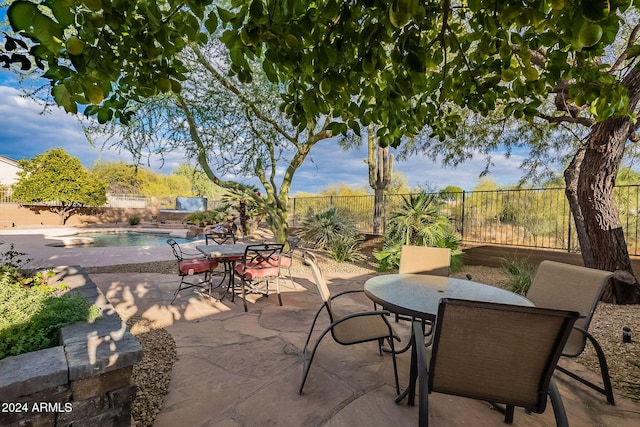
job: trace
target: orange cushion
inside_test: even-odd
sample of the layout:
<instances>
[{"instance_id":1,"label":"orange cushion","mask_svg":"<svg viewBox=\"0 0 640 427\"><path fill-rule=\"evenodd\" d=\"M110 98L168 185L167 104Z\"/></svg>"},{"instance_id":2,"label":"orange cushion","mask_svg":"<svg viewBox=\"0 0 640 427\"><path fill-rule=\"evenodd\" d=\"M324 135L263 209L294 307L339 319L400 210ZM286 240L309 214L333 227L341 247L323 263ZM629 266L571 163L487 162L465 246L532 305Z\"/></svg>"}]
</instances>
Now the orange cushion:
<instances>
[{"instance_id":1,"label":"orange cushion","mask_svg":"<svg viewBox=\"0 0 640 427\"><path fill-rule=\"evenodd\" d=\"M255 263L241 264L237 264L235 268L236 271L239 275L244 276L245 280L253 280L254 278L273 277L278 276L279 273L279 269L277 265L273 266L272 264L265 262L261 263Z\"/></svg>"},{"instance_id":2,"label":"orange cushion","mask_svg":"<svg viewBox=\"0 0 640 427\"><path fill-rule=\"evenodd\" d=\"M280 260L280 265L284 267L290 267L292 263L292 258L288 256L282 256Z\"/></svg>"},{"instance_id":3,"label":"orange cushion","mask_svg":"<svg viewBox=\"0 0 640 427\"><path fill-rule=\"evenodd\" d=\"M193 260L184 260L179 262L178 266L181 273L185 275L189 275L192 269L192 274L205 272L217 267L217 262L213 262L208 259L195 259Z\"/></svg>"}]
</instances>

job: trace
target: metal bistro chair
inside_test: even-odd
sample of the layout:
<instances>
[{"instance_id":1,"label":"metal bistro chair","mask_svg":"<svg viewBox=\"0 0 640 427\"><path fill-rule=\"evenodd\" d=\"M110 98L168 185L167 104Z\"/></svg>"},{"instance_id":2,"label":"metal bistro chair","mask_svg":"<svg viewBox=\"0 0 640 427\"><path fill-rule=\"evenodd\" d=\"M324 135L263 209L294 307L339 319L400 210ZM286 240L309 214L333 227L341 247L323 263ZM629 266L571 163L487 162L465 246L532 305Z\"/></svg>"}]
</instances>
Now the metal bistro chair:
<instances>
[{"instance_id":1,"label":"metal bistro chair","mask_svg":"<svg viewBox=\"0 0 640 427\"><path fill-rule=\"evenodd\" d=\"M583 352L586 346L587 340L592 344L598 357L603 383L602 387L558 365L557 369L585 385L605 395L609 404L615 404L612 386L605 355L600 345L593 335L588 332L590 323L605 286L614 274L610 272L546 260L540 263L526 296L531 301L538 307L573 310L580 312L584 317L578 320L561 356L570 357L577 357Z\"/></svg>"},{"instance_id":2,"label":"metal bistro chair","mask_svg":"<svg viewBox=\"0 0 640 427\"><path fill-rule=\"evenodd\" d=\"M297 236L292 236L287 239L288 250L284 251L281 258L280 265L281 269L286 269L288 274L289 279L295 289L299 288L295 282L294 282L291 269L295 252L297 248L301 241L301 238Z\"/></svg>"},{"instance_id":3,"label":"metal bistro chair","mask_svg":"<svg viewBox=\"0 0 640 427\"><path fill-rule=\"evenodd\" d=\"M428 394L435 392L483 400L506 405L504 422L511 423L513 419L514 407L523 407L535 413L543 413L550 396L557 426L567 426L568 422L560 394L552 378L555 367L574 324L579 316L579 312L454 299L442 299L439 305L430 358L425 347L421 322L413 322L411 378L410 388L415 389L416 369L419 383L419 426L428 426Z\"/></svg>"},{"instance_id":4,"label":"metal bistro chair","mask_svg":"<svg viewBox=\"0 0 640 427\"><path fill-rule=\"evenodd\" d=\"M318 267L314 255L308 252L304 256L304 262L310 266L314 280L323 301L314 318L302 352L303 360L303 375L298 394L302 394L309 370L317 349L322 339L329 333L338 344L345 345L350 345L373 341L378 341L379 354L382 354L382 340L387 339L391 349L396 390L396 394L400 393L396 359L396 353L394 349L394 339L400 340L395 334L387 318L389 311L368 311L351 313L343 316L338 316L333 310L331 305L333 300L346 294L361 292L364 290L348 290L332 296ZM327 312L331 323L318 337L308 358L307 357L307 348L317 320L324 308Z\"/></svg>"},{"instance_id":5,"label":"metal bistro chair","mask_svg":"<svg viewBox=\"0 0 640 427\"><path fill-rule=\"evenodd\" d=\"M248 311L246 299L247 293L258 293L269 297L269 279L275 279L276 287L276 292L278 297L279 305L282 306L282 301L279 286L280 262L284 244L268 243L247 245L244 255L241 261L235 265L235 272L241 279L242 295L245 313ZM261 282L267 283L265 289L259 289L257 284ZM232 293L232 301L234 300L235 290Z\"/></svg>"},{"instance_id":6,"label":"metal bistro chair","mask_svg":"<svg viewBox=\"0 0 640 427\"><path fill-rule=\"evenodd\" d=\"M210 239L214 244L225 244L236 243L236 237L234 233L225 227L221 227L219 228L215 228L208 230L204 233L206 245L210 245L209 244Z\"/></svg>"},{"instance_id":7,"label":"metal bistro chair","mask_svg":"<svg viewBox=\"0 0 640 427\"><path fill-rule=\"evenodd\" d=\"M218 230L215 228L205 232L205 241L206 245L215 244L221 245L222 244L236 244L236 237L234 233L225 228ZM232 258L228 257L224 259L212 259L223 266L222 277L220 284L224 283L227 276L233 274L232 267L236 261L240 260L242 257Z\"/></svg>"},{"instance_id":8,"label":"metal bistro chair","mask_svg":"<svg viewBox=\"0 0 640 427\"><path fill-rule=\"evenodd\" d=\"M181 280L170 304L173 304L179 292L182 290L194 287L199 287L204 289L208 289L209 295L211 294L211 288L212 284L211 271L217 267L217 262L213 261L199 253L190 253L183 251L179 244L173 239L168 239L167 242L171 247L174 255L177 261L178 273ZM197 281L186 282L186 280L189 276ZM200 282L199 277L204 275L204 279Z\"/></svg>"}]
</instances>

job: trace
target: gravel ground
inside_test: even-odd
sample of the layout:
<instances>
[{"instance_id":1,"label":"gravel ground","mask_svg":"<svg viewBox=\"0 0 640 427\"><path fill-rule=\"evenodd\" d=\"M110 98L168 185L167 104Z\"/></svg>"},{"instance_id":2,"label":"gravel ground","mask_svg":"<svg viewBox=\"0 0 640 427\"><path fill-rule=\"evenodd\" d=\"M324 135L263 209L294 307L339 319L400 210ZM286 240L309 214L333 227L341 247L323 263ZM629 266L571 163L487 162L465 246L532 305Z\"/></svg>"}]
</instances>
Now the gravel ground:
<instances>
[{"instance_id":1,"label":"gravel ground","mask_svg":"<svg viewBox=\"0 0 640 427\"><path fill-rule=\"evenodd\" d=\"M619 393L640 403L640 306L623 306L600 303L594 316L590 329L605 351L613 384ZM138 394L133 405L133 415L137 426L151 426L163 403L164 397L168 391L172 366L176 356L175 341L165 329L154 329L149 322L138 317L133 317L128 322L133 334L138 337L144 350L143 360L134 368L133 375L134 381L138 386ZM176 274L175 261L87 268L88 274L111 273L157 273ZM469 273L475 281L506 288L507 277L501 269L481 266L466 266L462 272L452 274L463 279ZM335 262L321 253L317 253L319 265L323 272L339 272L365 274L375 272L375 265L368 260L356 264ZM588 368L599 373L598 360L590 345L576 360ZM625 325L631 327L635 340L628 344L622 344L622 329ZM308 274L307 268L294 260L293 275Z\"/></svg>"}]
</instances>

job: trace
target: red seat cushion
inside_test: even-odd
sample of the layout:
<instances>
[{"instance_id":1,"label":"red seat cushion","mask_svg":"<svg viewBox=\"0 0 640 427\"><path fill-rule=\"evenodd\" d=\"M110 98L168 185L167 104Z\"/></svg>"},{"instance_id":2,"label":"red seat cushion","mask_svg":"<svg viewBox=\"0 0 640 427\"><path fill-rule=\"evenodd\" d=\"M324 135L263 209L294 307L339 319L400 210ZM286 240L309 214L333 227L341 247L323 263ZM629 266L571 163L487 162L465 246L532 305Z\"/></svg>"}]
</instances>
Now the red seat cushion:
<instances>
[{"instance_id":1,"label":"red seat cushion","mask_svg":"<svg viewBox=\"0 0 640 427\"><path fill-rule=\"evenodd\" d=\"M183 260L178 263L179 271L184 275L189 275L192 269L192 274L200 273L208 271L217 267L218 263L212 261L208 259L195 259L193 260Z\"/></svg>"},{"instance_id":2,"label":"red seat cushion","mask_svg":"<svg viewBox=\"0 0 640 427\"><path fill-rule=\"evenodd\" d=\"M270 263L264 262L260 263L236 264L235 269L239 275L244 276L245 280L253 280L254 278L273 277L278 276L279 272L279 267Z\"/></svg>"},{"instance_id":3,"label":"red seat cushion","mask_svg":"<svg viewBox=\"0 0 640 427\"><path fill-rule=\"evenodd\" d=\"M280 259L280 265L283 267L290 267L292 263L292 258L289 256L282 256Z\"/></svg>"}]
</instances>

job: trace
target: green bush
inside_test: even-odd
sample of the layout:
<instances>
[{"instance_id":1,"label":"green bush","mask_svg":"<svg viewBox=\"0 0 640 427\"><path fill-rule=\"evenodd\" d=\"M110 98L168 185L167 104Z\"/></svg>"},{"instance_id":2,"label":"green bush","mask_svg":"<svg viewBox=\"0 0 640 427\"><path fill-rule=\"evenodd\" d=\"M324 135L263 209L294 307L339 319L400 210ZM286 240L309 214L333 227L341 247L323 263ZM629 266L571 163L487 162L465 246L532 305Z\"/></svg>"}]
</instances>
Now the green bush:
<instances>
[{"instance_id":1,"label":"green bush","mask_svg":"<svg viewBox=\"0 0 640 427\"><path fill-rule=\"evenodd\" d=\"M536 271L536 266L525 259L515 259L502 259L501 261L502 267L508 277L507 281L507 285L510 290L521 295L526 295L530 286Z\"/></svg>"},{"instance_id":2,"label":"green bush","mask_svg":"<svg viewBox=\"0 0 640 427\"><path fill-rule=\"evenodd\" d=\"M217 210L195 212L185 217L185 222L193 224L200 226L210 225L218 223L224 221L227 215L226 210L216 209Z\"/></svg>"},{"instance_id":3,"label":"green bush","mask_svg":"<svg viewBox=\"0 0 640 427\"><path fill-rule=\"evenodd\" d=\"M133 215L129 217L128 220L129 225L133 226L139 224L141 220L139 216L137 215Z\"/></svg>"},{"instance_id":4,"label":"green bush","mask_svg":"<svg viewBox=\"0 0 640 427\"><path fill-rule=\"evenodd\" d=\"M90 304L83 296L73 293L58 296L59 289L46 284L48 278L52 273L38 273L31 275L24 275L14 266L24 264L18 256L22 254L13 250L13 244L10 251L2 255L3 259L11 258L15 265L3 264L0 270L0 359L55 346L59 344L61 327L79 321L94 321L99 315L99 308ZM60 289L65 288L62 284Z\"/></svg>"},{"instance_id":5,"label":"green bush","mask_svg":"<svg viewBox=\"0 0 640 427\"><path fill-rule=\"evenodd\" d=\"M330 207L318 213L313 213L305 217L302 221L302 239L306 242L313 244L315 248L330 250L334 241L343 237L350 237L354 239L359 239L359 233L352 216L336 207Z\"/></svg>"},{"instance_id":6,"label":"green bush","mask_svg":"<svg viewBox=\"0 0 640 427\"><path fill-rule=\"evenodd\" d=\"M361 236L344 235L340 235L331 242L329 252L332 258L340 262L350 262L361 261L364 257L359 250L359 245L362 240Z\"/></svg>"}]
</instances>

